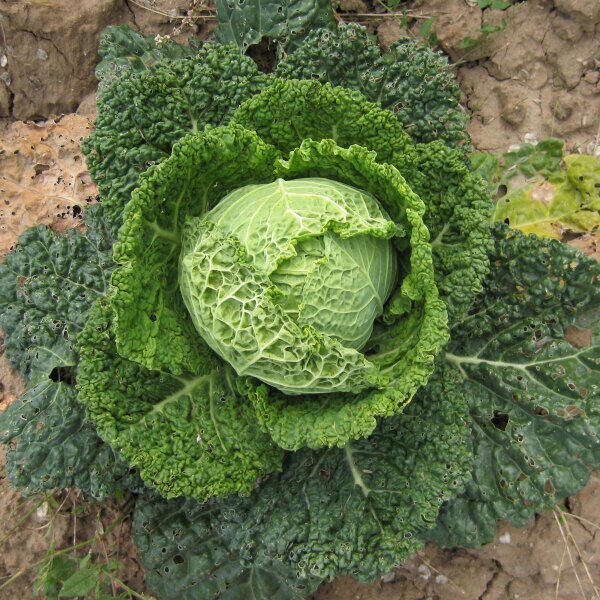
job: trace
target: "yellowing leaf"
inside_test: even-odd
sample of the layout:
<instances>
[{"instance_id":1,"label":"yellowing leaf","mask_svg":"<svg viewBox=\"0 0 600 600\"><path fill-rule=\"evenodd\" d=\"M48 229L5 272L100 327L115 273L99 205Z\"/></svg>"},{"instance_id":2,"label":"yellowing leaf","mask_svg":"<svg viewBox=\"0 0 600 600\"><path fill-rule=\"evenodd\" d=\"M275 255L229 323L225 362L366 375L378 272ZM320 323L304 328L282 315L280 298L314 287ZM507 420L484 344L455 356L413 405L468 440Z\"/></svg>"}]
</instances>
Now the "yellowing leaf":
<instances>
[{"instance_id":1,"label":"yellowing leaf","mask_svg":"<svg viewBox=\"0 0 600 600\"><path fill-rule=\"evenodd\" d=\"M510 227L518 229L527 234L535 234L541 237L561 238L565 231L570 231L582 233L589 232L600 225L600 160L593 156L577 155L570 155L563 158L562 168L555 173L545 174L538 173L524 184L520 184L513 180L507 182L508 192L497 202L494 219L506 222Z\"/></svg>"}]
</instances>

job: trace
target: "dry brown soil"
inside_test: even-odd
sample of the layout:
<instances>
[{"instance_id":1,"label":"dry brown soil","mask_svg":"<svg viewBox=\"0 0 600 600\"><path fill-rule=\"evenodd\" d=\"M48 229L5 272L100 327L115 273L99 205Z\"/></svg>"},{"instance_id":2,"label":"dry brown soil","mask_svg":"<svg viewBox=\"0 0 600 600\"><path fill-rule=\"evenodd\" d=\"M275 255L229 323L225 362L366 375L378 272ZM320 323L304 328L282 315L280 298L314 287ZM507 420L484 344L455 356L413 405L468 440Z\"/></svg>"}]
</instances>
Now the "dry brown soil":
<instances>
[{"instance_id":1,"label":"dry brown soil","mask_svg":"<svg viewBox=\"0 0 600 600\"><path fill-rule=\"evenodd\" d=\"M78 145L90 130L95 86L93 71L99 34L106 25L126 22L146 33L172 34L178 25L177 37L184 39L190 35L208 36L214 25L210 10L200 10L200 3L187 0L42 0L33 1L0 0L0 115L3 119L0 142L0 257L13 246L18 235L32 224L44 223L60 231L80 223L81 208L97 197ZM383 9L369 0L340 0L340 11L345 19L366 23L385 47L407 32L413 36L430 17L440 46L455 63L466 109L471 116L470 133L478 150L505 151L510 145L554 135L565 139L570 150L599 153L600 121L600 0L528 0L505 11L481 10L475 0L416 0L407 4L409 20L382 15ZM600 479L594 476L584 491L564 503L562 521L553 513L537 517L526 530L502 526L494 543L477 550L458 549L446 551L430 546L377 583L365 587L346 577L321 587L312 600L527 600L600 598L599 590L591 582L600 583L600 489ZM88 506L79 496L58 495L60 510L48 507L43 498L23 500L0 472L0 600L33 599L31 566L42 559L50 546L62 547L96 535L99 509ZM136 589L143 590L139 564L128 538L128 524L126 520L109 549L123 560L122 580ZM12 374L0 355L0 410L4 409L23 391L23 383ZM589 236L575 241L588 253L598 255L597 238ZM481 30L484 22L502 26L502 30L488 35ZM86 506L76 519L73 506ZM110 507L100 519L118 514ZM193 3L192 19L182 22ZM2 584L16 574L21 574L3 589ZM477 42L464 49L467 36Z\"/></svg>"}]
</instances>

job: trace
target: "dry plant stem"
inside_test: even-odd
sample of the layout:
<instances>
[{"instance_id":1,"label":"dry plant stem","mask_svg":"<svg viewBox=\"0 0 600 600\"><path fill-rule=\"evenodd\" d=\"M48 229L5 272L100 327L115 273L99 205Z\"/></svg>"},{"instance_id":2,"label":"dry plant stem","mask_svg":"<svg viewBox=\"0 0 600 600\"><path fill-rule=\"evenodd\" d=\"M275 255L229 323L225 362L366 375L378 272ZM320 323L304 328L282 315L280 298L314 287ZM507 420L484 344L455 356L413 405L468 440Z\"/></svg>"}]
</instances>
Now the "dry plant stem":
<instances>
[{"instance_id":1,"label":"dry plant stem","mask_svg":"<svg viewBox=\"0 0 600 600\"><path fill-rule=\"evenodd\" d=\"M577 581L583 598L587 598L582 582L579 576L573 556L569 547L569 539L574 546L581 560L581 562L594 591L594 597L600 600L598 589L595 585L588 568L574 537L570 531L566 519L564 522L564 530L561 522L562 512L554 508L553 513L570 560ZM565 535L565 529L567 533Z\"/></svg>"},{"instance_id":2,"label":"dry plant stem","mask_svg":"<svg viewBox=\"0 0 600 600\"><path fill-rule=\"evenodd\" d=\"M419 19L426 20L432 18L432 16L411 14L410 12L404 13L391 12L387 13L364 13L344 12L340 12L336 14L340 17L355 18L363 18L384 19L389 17L400 18L408 17L411 19Z\"/></svg>"},{"instance_id":3,"label":"dry plant stem","mask_svg":"<svg viewBox=\"0 0 600 600\"><path fill-rule=\"evenodd\" d=\"M58 507L53 513L51 517L48 522L43 525L39 527L34 529L40 531L46 529L51 529L58 514L60 513L69 497L68 493Z\"/></svg>"},{"instance_id":4,"label":"dry plant stem","mask_svg":"<svg viewBox=\"0 0 600 600\"><path fill-rule=\"evenodd\" d=\"M580 521L580 522L585 523L591 526L596 529L600 530L600 525L582 517L579 515L567 512L563 512L562 515L570 517Z\"/></svg>"},{"instance_id":5,"label":"dry plant stem","mask_svg":"<svg viewBox=\"0 0 600 600\"><path fill-rule=\"evenodd\" d=\"M107 573L110 571L109 566L110 562L107 547L105 541L97 530L96 537L98 542L102 550L106 566ZM111 574L110 578L111 586L111 590L113 597L116 597L118 592L116 580Z\"/></svg>"},{"instance_id":6,"label":"dry plant stem","mask_svg":"<svg viewBox=\"0 0 600 600\"><path fill-rule=\"evenodd\" d=\"M8 532L6 536L0 540L0 545L3 545L9 538L13 532L20 528L20 526L24 524L28 519L46 500L47 496L45 496L27 512Z\"/></svg>"},{"instance_id":7,"label":"dry plant stem","mask_svg":"<svg viewBox=\"0 0 600 600\"><path fill-rule=\"evenodd\" d=\"M153 13L175 20L214 20L218 17L212 14L208 15L172 15L164 11L150 7L137 0L128 0L133 4L138 7ZM207 7L198 7L202 10L211 11L211 9Z\"/></svg>"},{"instance_id":8,"label":"dry plant stem","mask_svg":"<svg viewBox=\"0 0 600 600\"><path fill-rule=\"evenodd\" d=\"M559 600L560 578L563 569L564 559L565 561L567 547L565 543L563 550L559 566L557 579L555 587L555 600Z\"/></svg>"},{"instance_id":9,"label":"dry plant stem","mask_svg":"<svg viewBox=\"0 0 600 600\"><path fill-rule=\"evenodd\" d=\"M587 564L580 549L575 537L572 533L569 525L566 519L565 519L563 524L566 531L568 539L570 539L576 550L582 564L584 570L590 583L594 592L596 599L600 600L600 592L594 581ZM560 514L565 514L563 510Z\"/></svg>"},{"instance_id":10,"label":"dry plant stem","mask_svg":"<svg viewBox=\"0 0 600 600\"><path fill-rule=\"evenodd\" d=\"M21 569L1 585L0 586L0 591L7 587L26 572L42 564L46 561L46 557ZM90 545L97 541L96 536L93 537L68 547L53 552L53 556L60 556ZM123 511L123 514L117 519L105 530L104 535L107 535L122 523L128 516L126 506ZM138 594L138 597L143 598L143 597Z\"/></svg>"}]
</instances>

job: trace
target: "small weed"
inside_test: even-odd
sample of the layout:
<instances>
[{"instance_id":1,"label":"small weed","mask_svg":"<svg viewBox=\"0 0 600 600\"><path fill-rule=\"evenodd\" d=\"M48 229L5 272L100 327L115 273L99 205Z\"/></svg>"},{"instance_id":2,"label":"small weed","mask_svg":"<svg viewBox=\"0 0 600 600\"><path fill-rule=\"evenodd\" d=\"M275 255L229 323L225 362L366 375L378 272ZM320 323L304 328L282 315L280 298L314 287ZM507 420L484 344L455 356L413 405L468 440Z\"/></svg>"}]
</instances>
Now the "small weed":
<instances>
[{"instance_id":1,"label":"small weed","mask_svg":"<svg viewBox=\"0 0 600 600\"><path fill-rule=\"evenodd\" d=\"M137 592L121 579L123 565L120 559L118 544L110 533L117 532L129 517L132 507L129 502L122 502L115 509L115 516L108 524L104 524L107 508L82 498L81 493L73 490L66 493L46 494L26 500L26 511L23 516L6 535L3 541L14 531L23 526L34 513L45 522L36 530L42 532L48 544L48 549L43 557L24 566L9 577L0 585L0 591L10 588L12 583L30 571L34 573L33 593L48 600L58 600L62 598L75 598L101 600L150 600L150 596ZM57 525L61 517L72 520L72 529L69 538L72 543L66 547L57 547ZM94 531L78 541L81 529L89 529L91 520Z\"/></svg>"}]
</instances>

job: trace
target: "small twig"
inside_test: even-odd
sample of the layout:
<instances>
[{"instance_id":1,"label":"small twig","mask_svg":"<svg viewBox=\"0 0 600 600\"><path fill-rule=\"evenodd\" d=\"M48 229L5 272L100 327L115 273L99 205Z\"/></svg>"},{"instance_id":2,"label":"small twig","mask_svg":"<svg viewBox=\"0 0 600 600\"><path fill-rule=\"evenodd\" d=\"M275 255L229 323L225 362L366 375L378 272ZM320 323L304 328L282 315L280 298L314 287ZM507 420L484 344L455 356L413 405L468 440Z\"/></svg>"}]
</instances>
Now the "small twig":
<instances>
[{"instance_id":1,"label":"small twig","mask_svg":"<svg viewBox=\"0 0 600 600\"><path fill-rule=\"evenodd\" d=\"M563 548L563 552L561 557L561 561L559 565L558 573L557 578L555 589L555 600L559 600L558 596L560 587L560 579L563 567L565 556L566 558L566 548L567 550L566 544Z\"/></svg>"},{"instance_id":2,"label":"small twig","mask_svg":"<svg viewBox=\"0 0 600 600\"><path fill-rule=\"evenodd\" d=\"M45 502L47 501L47 496L45 496L29 510L25 514L15 525L14 527L10 529L4 537L0 539L0 545L7 541L11 534L27 521L30 516Z\"/></svg>"},{"instance_id":3,"label":"small twig","mask_svg":"<svg viewBox=\"0 0 600 600\"><path fill-rule=\"evenodd\" d=\"M188 15L173 15L165 11L160 10L146 5L138 0L128 0L133 4L138 7L158 15L166 17L170 19L183 20L213 20L217 18L215 15L194 15L196 16ZM205 10L210 11L209 7L201 7L201 10Z\"/></svg>"},{"instance_id":4,"label":"small twig","mask_svg":"<svg viewBox=\"0 0 600 600\"><path fill-rule=\"evenodd\" d=\"M600 600L599 590L595 584L592 576L589 570L587 563L584 559L583 555L575 538L570 529L569 523L565 519L564 526L567 533L568 539L570 539L576 550L579 556L582 565L585 572L594 592L596 598ZM570 514L561 511L560 515L566 514Z\"/></svg>"},{"instance_id":5,"label":"small twig","mask_svg":"<svg viewBox=\"0 0 600 600\"><path fill-rule=\"evenodd\" d=\"M567 552L575 577L580 589L583 598L585 599L586 597L582 582L577 571L577 570L573 556L569 547L568 539L565 534L558 515L556 509L554 509L553 514L557 524Z\"/></svg>"},{"instance_id":6,"label":"small twig","mask_svg":"<svg viewBox=\"0 0 600 600\"><path fill-rule=\"evenodd\" d=\"M345 12L341 12L336 14L340 17L359 18L379 18L384 19L390 17L408 17L411 19L421 19L426 20L432 18L432 17L424 15L409 14L403 13L394 12L384 13L361 13Z\"/></svg>"},{"instance_id":7,"label":"small twig","mask_svg":"<svg viewBox=\"0 0 600 600\"><path fill-rule=\"evenodd\" d=\"M589 525L599 530L600 530L600 526L597 524L576 514L568 512L562 512L561 515L571 517Z\"/></svg>"},{"instance_id":8,"label":"small twig","mask_svg":"<svg viewBox=\"0 0 600 600\"><path fill-rule=\"evenodd\" d=\"M25 572L41 565L47 560L47 556L42 559L23 568L12 576L0 586L0 591L7 587L15 580L19 578ZM96 536L93 537L63 549L59 550L53 552L53 556L60 556L90 545L96 541ZM105 536L111 532L123 521L130 516L127 514L123 514L111 524L109 528L105 530Z\"/></svg>"}]
</instances>

